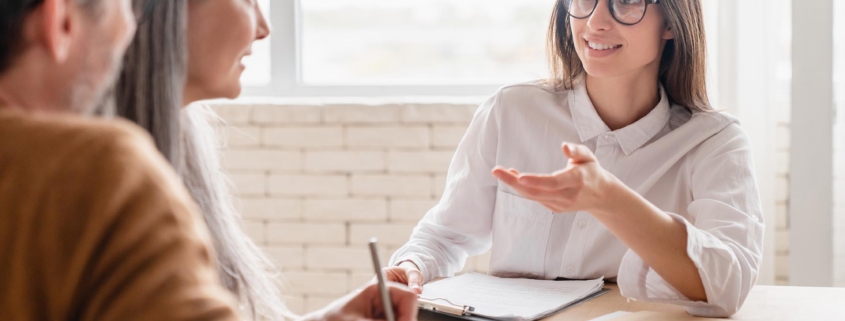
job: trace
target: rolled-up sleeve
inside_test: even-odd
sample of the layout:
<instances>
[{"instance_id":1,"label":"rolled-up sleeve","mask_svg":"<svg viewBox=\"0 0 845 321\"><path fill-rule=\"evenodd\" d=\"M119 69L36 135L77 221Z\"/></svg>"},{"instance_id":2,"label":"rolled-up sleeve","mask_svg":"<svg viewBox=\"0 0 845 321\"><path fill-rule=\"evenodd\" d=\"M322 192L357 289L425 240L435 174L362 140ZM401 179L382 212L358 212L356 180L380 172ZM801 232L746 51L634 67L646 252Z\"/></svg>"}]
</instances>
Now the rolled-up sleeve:
<instances>
[{"instance_id":1,"label":"rolled-up sleeve","mask_svg":"<svg viewBox=\"0 0 845 321\"><path fill-rule=\"evenodd\" d=\"M394 265L404 261L411 261L419 267L427 282L436 277L445 277L452 276L464 267L467 257L484 253L491 245L492 216L496 199L497 180L490 174L496 163L499 122L496 107L501 91L480 106L475 115L451 162L447 177L446 188L440 202L428 212L415 228L408 243L402 247L392 256L390 264Z\"/></svg>"},{"instance_id":2,"label":"rolled-up sleeve","mask_svg":"<svg viewBox=\"0 0 845 321\"><path fill-rule=\"evenodd\" d=\"M646 264L637 254L629 250L624 257L620 268L618 280L622 295L635 300L661 302L685 306L691 315L711 317L726 317L734 314L740 309L758 277L762 258L764 224L761 205L754 175L753 162L750 144L745 134L737 124L732 124L700 146L689 170L689 174L693 201L687 207L686 216L670 213L674 219L684 224L688 234L686 248L688 255L698 269L706 294L707 302L695 302L686 298Z\"/></svg>"}]
</instances>

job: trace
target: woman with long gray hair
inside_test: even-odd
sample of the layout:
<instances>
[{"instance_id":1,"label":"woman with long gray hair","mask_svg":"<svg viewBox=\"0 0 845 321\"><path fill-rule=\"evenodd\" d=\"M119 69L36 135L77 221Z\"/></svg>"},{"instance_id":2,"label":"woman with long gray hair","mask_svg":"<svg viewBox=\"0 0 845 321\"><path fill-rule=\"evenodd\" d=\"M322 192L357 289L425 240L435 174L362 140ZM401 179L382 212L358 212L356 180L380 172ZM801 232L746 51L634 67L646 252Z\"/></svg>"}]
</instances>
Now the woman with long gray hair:
<instances>
[{"instance_id":1,"label":"woman with long gray hair","mask_svg":"<svg viewBox=\"0 0 845 321\"><path fill-rule=\"evenodd\" d=\"M191 103L202 100L218 98L236 98L241 92L240 76L244 69L241 59L250 54L251 43L269 36L269 28L255 0L135 0L135 6L147 6L155 2L151 12L138 26L138 33L124 60L125 66L116 89L117 114L135 122L150 132L158 148L178 172L202 212L214 241L221 281L239 300L246 318L280 320L297 318L285 306L281 297L275 269L258 247L241 230L241 219L234 208L226 177L220 166L218 138L211 123L220 120L208 107ZM370 284L358 292L345 297L325 308L305 316L303 320L384 319L377 288ZM399 321L416 320L416 295L400 287L391 286L391 296Z\"/></svg>"},{"instance_id":2,"label":"woman with long gray hair","mask_svg":"<svg viewBox=\"0 0 845 321\"><path fill-rule=\"evenodd\" d=\"M228 189L228 182L220 166L217 136L211 124L216 115L205 106L186 106L199 99L227 97L211 88L202 96L187 93L186 88L190 83L194 87L207 87L202 83L190 79L193 60L207 67L216 65L206 59L190 60L189 40L194 36L189 31L189 7L196 4L186 0L169 0L156 3L147 17L139 24L136 37L124 59L125 66L116 89L116 105L118 115L135 122L150 132L158 148L180 175L200 209L212 235L217 254L221 283L240 299L242 308L252 315L273 319L282 319L290 315L281 298L278 283L274 281L274 268L265 256L240 228L241 220L233 205L233 200ZM266 37L269 31L263 20L252 26L242 24L237 27L253 29L256 36L244 39L249 42ZM220 79L226 80L232 77L231 72L215 75ZM151 2L135 0L135 6L149 6ZM215 55L212 51L200 55ZM258 16L254 11L248 14Z\"/></svg>"}]
</instances>

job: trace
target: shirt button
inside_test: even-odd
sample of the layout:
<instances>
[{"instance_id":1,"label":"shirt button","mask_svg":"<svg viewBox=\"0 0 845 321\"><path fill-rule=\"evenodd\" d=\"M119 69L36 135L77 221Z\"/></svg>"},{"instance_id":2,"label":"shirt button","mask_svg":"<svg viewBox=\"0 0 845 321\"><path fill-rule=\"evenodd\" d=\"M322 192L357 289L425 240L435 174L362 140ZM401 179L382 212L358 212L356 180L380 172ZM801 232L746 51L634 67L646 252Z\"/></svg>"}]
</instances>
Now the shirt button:
<instances>
[{"instance_id":1,"label":"shirt button","mask_svg":"<svg viewBox=\"0 0 845 321\"><path fill-rule=\"evenodd\" d=\"M610 139L612 138L612 134L605 134L605 139Z\"/></svg>"},{"instance_id":2,"label":"shirt button","mask_svg":"<svg viewBox=\"0 0 845 321\"><path fill-rule=\"evenodd\" d=\"M566 271L571 274L574 273L574 269L575 270L574 266L571 265L566 268Z\"/></svg>"},{"instance_id":3,"label":"shirt button","mask_svg":"<svg viewBox=\"0 0 845 321\"><path fill-rule=\"evenodd\" d=\"M578 223L578 227L583 228L584 228L588 225L587 224L585 220L580 220Z\"/></svg>"}]
</instances>

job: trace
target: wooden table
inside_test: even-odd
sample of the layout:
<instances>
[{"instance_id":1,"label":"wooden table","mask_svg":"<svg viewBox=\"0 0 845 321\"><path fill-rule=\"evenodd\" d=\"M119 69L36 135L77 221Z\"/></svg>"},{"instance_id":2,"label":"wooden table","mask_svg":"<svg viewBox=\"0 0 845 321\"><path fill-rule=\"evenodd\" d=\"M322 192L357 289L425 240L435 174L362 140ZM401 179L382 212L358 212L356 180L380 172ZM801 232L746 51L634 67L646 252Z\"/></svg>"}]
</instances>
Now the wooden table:
<instances>
[{"instance_id":1,"label":"wooden table","mask_svg":"<svg viewBox=\"0 0 845 321\"><path fill-rule=\"evenodd\" d=\"M774 286L755 286L749 295L742 309L729 320L758 320L762 321L779 320L845 320L845 288L821 288ZM697 318L688 314L684 308L672 305L631 301L621 296L616 284L606 284L605 287L613 290L611 292L543 320L553 321L588 320L618 311L639 312L625 316L613 319L613 321L667 320L726 320L722 319Z\"/></svg>"},{"instance_id":2,"label":"wooden table","mask_svg":"<svg viewBox=\"0 0 845 321\"><path fill-rule=\"evenodd\" d=\"M738 313L729 319L733 320L776 321L780 320L791 321L807 321L845 320L845 288L820 288L773 286L754 286L743 307ZM619 311L627 311L635 313L613 319L613 321L678 320L726 320L722 319L696 318L688 314L684 308L678 306L627 300L621 296L616 284L605 284L605 288L610 288L611 292L545 319L542 321L585 321ZM442 316L421 310L420 321L460 321L461 319Z\"/></svg>"}]
</instances>

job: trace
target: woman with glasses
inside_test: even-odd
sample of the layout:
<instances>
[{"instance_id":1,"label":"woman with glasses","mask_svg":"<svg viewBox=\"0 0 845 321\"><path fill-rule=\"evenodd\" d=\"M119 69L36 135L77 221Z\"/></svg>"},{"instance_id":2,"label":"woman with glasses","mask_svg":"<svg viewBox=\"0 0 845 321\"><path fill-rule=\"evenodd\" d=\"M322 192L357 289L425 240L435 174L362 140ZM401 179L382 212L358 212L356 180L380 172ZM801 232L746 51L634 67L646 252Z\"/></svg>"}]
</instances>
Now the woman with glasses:
<instances>
[{"instance_id":1,"label":"woman with glasses","mask_svg":"<svg viewBox=\"0 0 845 321\"><path fill-rule=\"evenodd\" d=\"M762 254L763 221L748 138L735 118L717 111L709 104L705 80L706 48L701 4L699 0L558 0L552 16L548 42L552 77L546 81L505 86L479 108L452 162L443 199L419 222L409 242L394 255L387 273L392 280L406 283L419 293L423 284L437 277L451 276L462 269L467 258L491 250L490 274L507 277L587 279L603 277L618 282L622 295L632 299L682 305L694 316L728 317L739 310L758 276Z\"/></svg>"}]
</instances>

